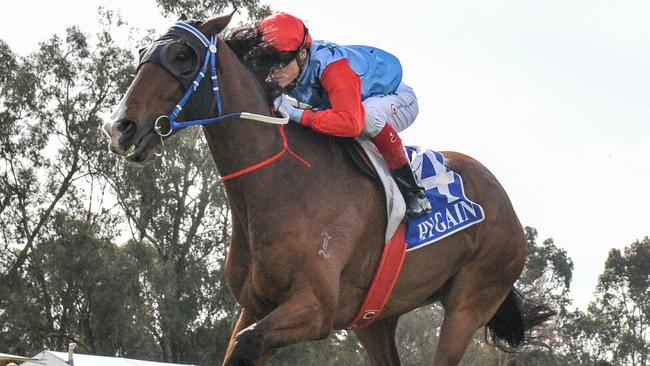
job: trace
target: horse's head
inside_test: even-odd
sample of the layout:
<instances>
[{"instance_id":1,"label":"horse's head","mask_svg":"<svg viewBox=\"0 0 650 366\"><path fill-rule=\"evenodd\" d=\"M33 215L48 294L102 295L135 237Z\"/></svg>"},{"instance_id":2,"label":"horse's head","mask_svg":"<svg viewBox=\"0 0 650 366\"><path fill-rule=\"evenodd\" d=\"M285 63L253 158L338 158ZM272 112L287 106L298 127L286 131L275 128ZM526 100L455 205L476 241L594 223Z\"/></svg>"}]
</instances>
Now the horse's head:
<instances>
[{"instance_id":1,"label":"horse's head","mask_svg":"<svg viewBox=\"0 0 650 366\"><path fill-rule=\"evenodd\" d=\"M110 139L110 149L115 153L135 162L144 162L152 156L153 149L163 140L154 129L154 125L159 117L169 115L182 97L185 90L191 86L202 66L208 46L198 37L177 24L148 48L141 51L138 68L134 79L110 119L104 124L103 129ZM214 111L215 101L211 99L212 89L209 76L204 78L188 102L188 110L184 114L192 113L191 117L206 118ZM208 38L221 32L230 23L231 15L209 19L205 22L187 21Z\"/></svg>"}]
</instances>

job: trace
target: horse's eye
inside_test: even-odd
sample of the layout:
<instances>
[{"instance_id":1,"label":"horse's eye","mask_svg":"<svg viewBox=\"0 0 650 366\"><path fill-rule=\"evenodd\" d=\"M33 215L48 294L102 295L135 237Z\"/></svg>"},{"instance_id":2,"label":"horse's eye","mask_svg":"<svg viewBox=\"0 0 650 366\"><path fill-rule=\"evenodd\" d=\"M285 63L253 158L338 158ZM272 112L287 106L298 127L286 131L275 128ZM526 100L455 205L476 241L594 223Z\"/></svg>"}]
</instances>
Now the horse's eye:
<instances>
[{"instance_id":1,"label":"horse's eye","mask_svg":"<svg viewBox=\"0 0 650 366\"><path fill-rule=\"evenodd\" d=\"M186 52L179 52L175 57L175 59L174 60L178 62L185 62L189 60L190 59L190 55Z\"/></svg>"}]
</instances>

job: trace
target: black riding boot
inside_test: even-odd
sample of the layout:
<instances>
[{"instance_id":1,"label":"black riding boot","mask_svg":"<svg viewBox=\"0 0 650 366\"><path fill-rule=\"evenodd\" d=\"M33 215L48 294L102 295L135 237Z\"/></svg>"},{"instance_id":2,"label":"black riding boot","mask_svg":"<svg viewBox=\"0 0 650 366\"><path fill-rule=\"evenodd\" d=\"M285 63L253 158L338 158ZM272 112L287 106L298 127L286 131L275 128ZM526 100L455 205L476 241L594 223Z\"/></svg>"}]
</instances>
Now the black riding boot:
<instances>
[{"instance_id":1,"label":"black riding boot","mask_svg":"<svg viewBox=\"0 0 650 366\"><path fill-rule=\"evenodd\" d=\"M424 188L418 183L409 163L402 166L391 171L391 174L398 186L406 202L406 215L409 217L415 217L423 215L431 211L432 208L430 203L425 194Z\"/></svg>"}]
</instances>

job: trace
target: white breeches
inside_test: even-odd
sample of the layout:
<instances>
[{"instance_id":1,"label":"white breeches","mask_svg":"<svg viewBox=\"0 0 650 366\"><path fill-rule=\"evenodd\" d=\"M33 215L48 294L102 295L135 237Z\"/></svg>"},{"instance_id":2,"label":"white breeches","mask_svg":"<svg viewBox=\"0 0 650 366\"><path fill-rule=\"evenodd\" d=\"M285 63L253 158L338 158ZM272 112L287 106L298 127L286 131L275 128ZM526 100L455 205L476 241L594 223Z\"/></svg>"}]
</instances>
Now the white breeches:
<instances>
[{"instance_id":1,"label":"white breeches","mask_svg":"<svg viewBox=\"0 0 650 366\"><path fill-rule=\"evenodd\" d=\"M384 127L388 121L399 133L411 125L415 120L419 111L417 98L412 88L402 81L394 94L370 97L362 102L365 110L365 126L363 130L362 135L372 138L378 134Z\"/></svg>"}]
</instances>

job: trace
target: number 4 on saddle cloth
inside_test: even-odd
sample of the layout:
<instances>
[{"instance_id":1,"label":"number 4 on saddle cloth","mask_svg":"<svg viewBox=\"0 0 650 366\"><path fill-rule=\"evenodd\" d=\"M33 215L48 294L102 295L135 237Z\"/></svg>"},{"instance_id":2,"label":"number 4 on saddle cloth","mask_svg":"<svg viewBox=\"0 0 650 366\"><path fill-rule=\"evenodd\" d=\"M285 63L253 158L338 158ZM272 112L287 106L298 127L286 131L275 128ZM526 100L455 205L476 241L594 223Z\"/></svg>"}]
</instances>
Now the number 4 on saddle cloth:
<instances>
[{"instance_id":1,"label":"number 4 on saddle cloth","mask_svg":"<svg viewBox=\"0 0 650 366\"><path fill-rule=\"evenodd\" d=\"M405 202L384 161L372 142L364 137L358 137L357 141L363 150L355 153L353 148L350 154L362 170L366 170L356 157L364 154L370 162L362 158L365 163L371 165L383 185L386 196L387 211L386 244L376 272L365 299L355 317L345 328L366 327L378 317L389 298L403 265L406 252L421 248L451 235L463 229L480 222L484 219L484 212L481 206L471 201L465 196L462 179L458 174L444 165L444 156L440 153L422 148L406 147L407 155L416 176L424 188L433 210L428 214L420 217L411 218L404 224Z\"/></svg>"},{"instance_id":2,"label":"number 4 on saddle cloth","mask_svg":"<svg viewBox=\"0 0 650 366\"><path fill-rule=\"evenodd\" d=\"M407 238L408 250L413 250L435 242L461 230L482 221L484 217L484 212L481 206L473 202L466 197L461 176L444 165L444 157L441 153L422 148L406 147L408 157L415 174L425 189L427 197L432 205L432 211L427 215L409 219L407 226Z\"/></svg>"}]
</instances>

